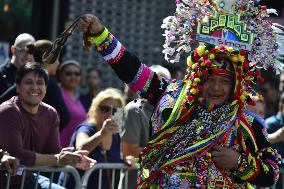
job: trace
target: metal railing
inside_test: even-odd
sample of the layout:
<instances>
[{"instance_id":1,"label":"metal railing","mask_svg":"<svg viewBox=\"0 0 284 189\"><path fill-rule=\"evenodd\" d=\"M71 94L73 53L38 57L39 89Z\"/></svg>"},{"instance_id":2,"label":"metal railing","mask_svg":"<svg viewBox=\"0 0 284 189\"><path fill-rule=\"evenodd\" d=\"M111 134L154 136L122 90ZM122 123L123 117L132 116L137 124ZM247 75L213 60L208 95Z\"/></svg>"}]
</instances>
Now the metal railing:
<instances>
[{"instance_id":1,"label":"metal railing","mask_svg":"<svg viewBox=\"0 0 284 189\"><path fill-rule=\"evenodd\" d=\"M27 172L32 172L36 174L35 179L35 184L34 189L38 189L38 179L40 174L43 173L51 173L49 177L49 188L51 189L53 183L57 184L52 180L54 180L54 176L56 172L64 172L63 184L61 185L64 187L66 186L68 175L67 173L72 174L70 175L74 177L75 185L75 189L86 189L88 186L88 182L93 172L97 171L99 172L98 177L98 189L102 189L102 180L103 170L111 170L111 173L112 177L110 185L112 189L115 189L115 171L120 171L120 177L122 172L125 174L124 183L125 188L127 188L128 184L128 166L123 163L97 163L93 168L86 170L81 179L81 177L77 169L71 166L59 167L42 166L28 167L22 167L23 171L21 175L22 176L20 186L21 184L20 189L23 189L25 185L26 177ZM9 189L12 176L8 173L7 176L6 189Z\"/></svg>"},{"instance_id":2,"label":"metal railing","mask_svg":"<svg viewBox=\"0 0 284 189\"><path fill-rule=\"evenodd\" d=\"M22 179L21 180L21 185L20 189L23 189L25 184L26 175L27 171L32 171L30 172L36 173L37 176L36 177L34 189L36 189L38 188L38 184L37 183L40 173L44 173L43 172L47 173L51 173L49 179L50 180L49 185L49 189L50 189L53 183L54 176L56 172L60 172L69 173L74 177L75 183L75 189L81 189L81 183L82 183L80 175L76 169L77 168L75 168L71 166L59 167L41 166L37 166L33 167L23 167ZM7 174L7 178L6 189L9 189L10 187L11 175L9 174ZM64 174L63 188L64 187L65 187L67 179L67 174Z\"/></svg>"},{"instance_id":3,"label":"metal railing","mask_svg":"<svg viewBox=\"0 0 284 189\"><path fill-rule=\"evenodd\" d=\"M126 189L128 185L128 168L129 168L126 164L122 163L99 163L94 166L94 167L90 169L85 172L82 178L82 189L87 189L88 182L91 175L94 171L99 171L98 188L99 189L103 188L102 187L102 178L103 170L111 170L112 177L111 178L111 189L116 189L114 188L115 184L115 172L116 170L120 170L120 177L122 172L125 172L125 176L124 185Z\"/></svg>"},{"instance_id":4,"label":"metal railing","mask_svg":"<svg viewBox=\"0 0 284 189\"><path fill-rule=\"evenodd\" d=\"M65 187L67 180L67 173L72 174L70 175L74 177L75 185L75 189L87 189L88 187L88 182L91 177L92 179L91 174L92 176L93 172L98 171L98 189L102 189L102 180L103 170L111 170L112 179L111 180L111 189L116 189L115 186L115 171L119 170L120 172L120 177L122 172L125 174L124 177L124 182L123 180L124 187L122 188L127 188L128 186L128 166L122 163L97 163L93 168L86 170L82 178L77 170L77 169L71 166L59 167L42 166L36 167L23 167L23 171L20 189L23 189L25 184L26 172L29 171L37 174L36 178L35 185L34 189L37 189L38 185L37 183L38 175L43 172L47 173L51 173L49 179L50 179L49 188L51 188L53 182L54 174L57 172L65 172L62 186ZM284 169L280 169L280 175L279 180L283 181L282 182L282 188L284 189ZM10 185L11 178L10 174L7 174L7 180L6 189L9 189ZM264 187L260 189L276 189L276 185L271 186L273 187ZM120 179L120 182L122 182L122 179ZM119 183L120 186L123 183ZM258 189L261 187L255 187ZM1 167L0 170L2 170Z\"/></svg>"}]
</instances>

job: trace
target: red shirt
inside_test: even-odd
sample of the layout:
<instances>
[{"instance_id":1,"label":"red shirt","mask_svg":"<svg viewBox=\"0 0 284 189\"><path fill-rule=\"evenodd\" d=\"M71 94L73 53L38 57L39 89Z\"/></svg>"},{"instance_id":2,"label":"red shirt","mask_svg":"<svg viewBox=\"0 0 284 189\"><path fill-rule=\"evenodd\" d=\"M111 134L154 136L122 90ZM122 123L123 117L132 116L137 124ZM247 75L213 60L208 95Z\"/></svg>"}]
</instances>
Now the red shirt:
<instances>
[{"instance_id":1,"label":"red shirt","mask_svg":"<svg viewBox=\"0 0 284 189\"><path fill-rule=\"evenodd\" d=\"M19 101L18 97L12 97L11 99L5 102L0 105L0 145L2 149L7 151L13 156L19 158L21 164L28 166L33 166L35 162L35 153L50 154L55 154L60 152L59 131L59 121L58 116L54 108L42 102L39 106L38 112L36 114L32 114L23 109Z\"/></svg>"}]
</instances>

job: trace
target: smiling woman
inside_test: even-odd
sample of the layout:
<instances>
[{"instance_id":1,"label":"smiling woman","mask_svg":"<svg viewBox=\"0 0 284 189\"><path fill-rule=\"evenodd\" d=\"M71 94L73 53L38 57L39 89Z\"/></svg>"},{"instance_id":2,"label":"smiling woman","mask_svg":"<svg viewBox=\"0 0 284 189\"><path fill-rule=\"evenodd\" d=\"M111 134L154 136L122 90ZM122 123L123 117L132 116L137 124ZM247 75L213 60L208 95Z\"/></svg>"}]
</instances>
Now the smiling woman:
<instances>
[{"instance_id":1,"label":"smiling woman","mask_svg":"<svg viewBox=\"0 0 284 189\"><path fill-rule=\"evenodd\" d=\"M77 126L84 121L85 121L86 117L87 117L86 112L79 98L80 95L77 92L77 88L79 87L81 79L81 71L80 64L78 61L72 60L67 60L62 63L58 68L57 73L58 79L59 77L60 87L61 93L70 115L70 119L68 123L67 124L63 126L63 128L60 132L60 138L62 147L66 147L69 145L72 134Z\"/></svg>"}]
</instances>

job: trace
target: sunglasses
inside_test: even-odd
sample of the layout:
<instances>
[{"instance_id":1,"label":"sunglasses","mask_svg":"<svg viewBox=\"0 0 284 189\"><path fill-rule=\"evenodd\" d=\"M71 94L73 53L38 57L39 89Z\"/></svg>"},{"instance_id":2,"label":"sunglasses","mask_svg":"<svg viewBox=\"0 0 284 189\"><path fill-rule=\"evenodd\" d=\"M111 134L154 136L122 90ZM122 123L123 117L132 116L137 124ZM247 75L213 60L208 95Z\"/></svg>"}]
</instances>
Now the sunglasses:
<instances>
[{"instance_id":1,"label":"sunglasses","mask_svg":"<svg viewBox=\"0 0 284 189\"><path fill-rule=\"evenodd\" d=\"M32 53L27 52L27 50L25 48L15 47L16 51L22 54L26 53L30 54Z\"/></svg>"},{"instance_id":2,"label":"sunglasses","mask_svg":"<svg viewBox=\"0 0 284 189\"><path fill-rule=\"evenodd\" d=\"M112 111L112 113L116 112L118 108L119 109L121 107L116 107L104 105L100 105L99 108L102 113L108 113Z\"/></svg>"},{"instance_id":3,"label":"sunglasses","mask_svg":"<svg viewBox=\"0 0 284 189\"><path fill-rule=\"evenodd\" d=\"M79 72L75 72L67 71L62 73L66 76L70 76L75 75L75 76L79 76L82 74Z\"/></svg>"},{"instance_id":4,"label":"sunglasses","mask_svg":"<svg viewBox=\"0 0 284 189\"><path fill-rule=\"evenodd\" d=\"M111 106L101 105L100 104L99 108L102 113L109 113L112 109L112 107Z\"/></svg>"}]
</instances>

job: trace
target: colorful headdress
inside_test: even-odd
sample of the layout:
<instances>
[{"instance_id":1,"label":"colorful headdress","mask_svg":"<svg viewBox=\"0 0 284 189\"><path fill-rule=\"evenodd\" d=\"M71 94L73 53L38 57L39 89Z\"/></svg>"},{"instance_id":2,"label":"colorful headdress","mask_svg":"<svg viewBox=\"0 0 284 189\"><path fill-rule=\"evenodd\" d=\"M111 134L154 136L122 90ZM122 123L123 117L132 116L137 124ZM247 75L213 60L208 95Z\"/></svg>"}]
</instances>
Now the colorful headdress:
<instances>
[{"instance_id":1,"label":"colorful headdress","mask_svg":"<svg viewBox=\"0 0 284 189\"><path fill-rule=\"evenodd\" d=\"M236 49L248 51L248 59L250 62L250 66L256 66L266 68L273 67L277 73L283 70L283 65L280 60L283 59L284 51L284 33L281 29L283 26L271 23L267 18L270 13L277 14L275 9L268 9L264 6L257 5L258 0L226 0L228 1L218 0L214 1L208 0L176 0L177 7L175 16L170 16L164 19L162 27L166 30L164 35L166 38L163 52L165 55L165 59L171 62L178 62L181 54L191 52L191 45L194 41L203 42L216 45L223 45L232 47Z\"/></svg>"},{"instance_id":2,"label":"colorful headdress","mask_svg":"<svg viewBox=\"0 0 284 189\"><path fill-rule=\"evenodd\" d=\"M195 49L191 56L188 57L187 62L188 66L187 73L183 81L187 83L187 99L183 102L182 106L185 107L185 112L187 109L194 101L198 95L199 92L203 89L201 81L211 72L212 73L222 74L233 73L233 76L236 82L234 92L234 99L236 104L237 102L242 109L245 104L251 104L255 103L251 99L250 93L254 94L253 90L251 87L251 83L255 83L257 79L263 82L263 79L260 75L260 71L249 66L249 62L246 56L247 52L243 50L240 51L232 48L232 47L208 45L202 45ZM226 61L222 60L223 57Z\"/></svg>"},{"instance_id":3,"label":"colorful headdress","mask_svg":"<svg viewBox=\"0 0 284 189\"><path fill-rule=\"evenodd\" d=\"M188 67L187 72L188 73L184 80L188 85L186 91L187 99L183 102L182 107L188 109L202 88L200 81L206 75L216 67L216 62L220 62L220 55L230 59L233 65L236 74L234 74L236 81L234 93L234 100L243 108L245 104L254 104L251 98L254 94L250 84L255 84L257 80L264 81L260 74L259 68L267 69L271 67L278 73L283 70L284 65L282 64L284 52L284 33L281 25L273 24L267 19L270 13L276 14L275 9L268 9L264 6L257 5L258 1L248 0L231 0L223 1L219 0L215 1L205 0L184 0L180 1L176 0L177 7L175 15L165 18L162 27L166 29L164 35L166 38L163 52L165 55L165 59L173 63L178 62L182 53L191 53L187 60ZM191 46L195 41L204 43L206 45L201 45L192 52Z\"/></svg>"}]
</instances>

